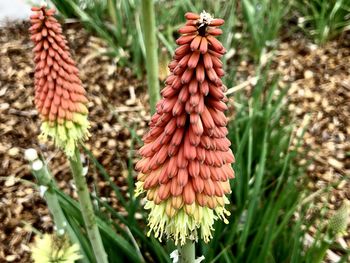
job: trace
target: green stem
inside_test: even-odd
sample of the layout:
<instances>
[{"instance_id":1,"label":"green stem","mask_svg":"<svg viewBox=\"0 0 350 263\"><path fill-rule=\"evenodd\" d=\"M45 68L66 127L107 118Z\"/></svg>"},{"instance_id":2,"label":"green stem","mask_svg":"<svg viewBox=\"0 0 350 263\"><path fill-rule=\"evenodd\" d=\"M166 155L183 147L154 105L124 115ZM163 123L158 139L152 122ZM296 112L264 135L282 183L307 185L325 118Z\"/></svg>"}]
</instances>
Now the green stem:
<instances>
[{"instance_id":1,"label":"green stem","mask_svg":"<svg viewBox=\"0 0 350 263\"><path fill-rule=\"evenodd\" d=\"M195 243L193 242L194 241L188 240L184 246L178 246L179 258L179 263L194 263L195 261Z\"/></svg>"},{"instance_id":2,"label":"green stem","mask_svg":"<svg viewBox=\"0 0 350 263\"><path fill-rule=\"evenodd\" d=\"M49 171L48 170L46 164L45 166L44 164L42 169L36 171L32 171L36 178L37 178L39 186L43 187L47 187L46 191L44 193L44 197L48 205L50 211L53 217L54 222L58 232L59 234L61 230L66 230L67 226L67 222L59 203L58 199L54 190L54 182Z\"/></svg>"},{"instance_id":3,"label":"green stem","mask_svg":"<svg viewBox=\"0 0 350 263\"><path fill-rule=\"evenodd\" d=\"M322 240L321 243L320 247L317 250L314 256L313 262L318 263L322 263L326 255L327 251L329 248L332 242L328 239L324 240Z\"/></svg>"},{"instance_id":4,"label":"green stem","mask_svg":"<svg viewBox=\"0 0 350 263\"><path fill-rule=\"evenodd\" d=\"M63 229L65 234L66 230L70 239L73 244L79 244L81 255L85 255L84 249L81 249L80 242L74 231L68 223L59 203L58 198L55 191L56 185L54 180L44 161L39 160L43 162L43 167L39 170L32 170L32 172L36 178L39 186L48 187L44 193L44 199L46 200L49 210L52 215L54 223L56 227L58 235L60 235ZM81 262L88 262L85 260L81 260Z\"/></svg>"},{"instance_id":5,"label":"green stem","mask_svg":"<svg viewBox=\"0 0 350 263\"><path fill-rule=\"evenodd\" d=\"M152 0L142 0L142 6L143 26L146 54L146 67L147 73L148 91L150 99L150 105L152 115L155 111L155 107L157 102L160 98L159 92L158 67L158 48L156 36L156 30L154 8Z\"/></svg>"},{"instance_id":6,"label":"green stem","mask_svg":"<svg viewBox=\"0 0 350 263\"><path fill-rule=\"evenodd\" d=\"M80 157L80 153L78 147L76 147L73 157L69 157L70 165L77 190L78 197L85 225L97 262L102 263L108 263L107 256L103 246L102 239L100 235L95 216L88 188L87 183L83 174L83 169Z\"/></svg>"},{"instance_id":7,"label":"green stem","mask_svg":"<svg viewBox=\"0 0 350 263\"><path fill-rule=\"evenodd\" d=\"M112 0L108 0L108 9L109 15L111 19L114 26L115 27L119 26L118 25L117 18L117 12L115 6L115 2Z\"/></svg>"}]
</instances>

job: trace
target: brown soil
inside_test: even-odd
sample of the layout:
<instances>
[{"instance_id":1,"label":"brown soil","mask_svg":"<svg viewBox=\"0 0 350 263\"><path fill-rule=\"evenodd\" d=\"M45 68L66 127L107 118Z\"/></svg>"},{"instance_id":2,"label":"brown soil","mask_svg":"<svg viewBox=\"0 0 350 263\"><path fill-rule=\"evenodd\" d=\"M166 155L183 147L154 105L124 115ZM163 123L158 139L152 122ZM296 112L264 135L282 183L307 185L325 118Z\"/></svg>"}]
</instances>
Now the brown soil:
<instances>
[{"instance_id":1,"label":"brown soil","mask_svg":"<svg viewBox=\"0 0 350 263\"><path fill-rule=\"evenodd\" d=\"M0 28L0 195L0 262L30 262L29 244L33 239L33 228L44 232L52 230L52 224L45 205L37 190L24 181L34 181L23 157L24 149L35 148L50 160L50 166L61 188L74 196L68 165L63 155L52 146L38 142L40 122L36 111L33 106L33 66L31 50L32 46L28 36L26 23ZM349 154L350 150L349 100L350 94L350 42L348 38L335 42L331 42L324 47L318 48L303 40L291 40L280 45L274 60L274 66L281 75L281 85L292 84L289 93L290 109L294 114L298 126L304 126L309 115L309 122L304 139L304 150L309 158L316 159L308 167L308 173L311 179L309 187L315 191L337 181L338 185L329 191L321 192L315 197L315 203L329 203L332 212L339 207L343 199L350 199L350 186L349 182L350 166ZM130 132L126 126L133 127L139 136L145 132L149 118L146 93L144 83L133 78L131 70L118 68L112 58L103 55L107 48L100 40L89 35L77 25L67 25L65 31L74 57L80 70L80 76L89 95L89 103L92 138L87 142L87 146L104 166L116 183L125 191L126 187L127 161L131 143ZM91 168L88 177L91 182L95 182L100 196L105 196L113 205L117 206L117 200L101 180L95 180L98 174ZM245 76L254 76L252 65L243 61L238 67L237 83L245 82ZM350 246L348 236L339 241L342 246ZM243 88L251 86L248 81Z\"/></svg>"}]
</instances>

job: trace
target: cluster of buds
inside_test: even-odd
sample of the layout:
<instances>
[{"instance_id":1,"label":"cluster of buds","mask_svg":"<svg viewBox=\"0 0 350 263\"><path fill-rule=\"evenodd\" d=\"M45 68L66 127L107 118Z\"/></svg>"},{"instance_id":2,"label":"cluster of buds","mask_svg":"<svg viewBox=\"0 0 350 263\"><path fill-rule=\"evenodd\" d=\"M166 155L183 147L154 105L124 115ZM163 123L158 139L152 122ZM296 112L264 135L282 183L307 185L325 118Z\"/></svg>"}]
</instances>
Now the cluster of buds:
<instances>
[{"instance_id":1,"label":"cluster of buds","mask_svg":"<svg viewBox=\"0 0 350 263\"><path fill-rule=\"evenodd\" d=\"M212 235L214 221L219 218L227 222L226 216L230 214L224 207L229 201L225 195L231 193L229 179L234 178L234 172L230 164L234 162L234 157L230 147L230 142L226 137L228 131L226 127L227 119L224 114L227 99L224 94L225 88L221 80L224 73L220 59L225 52L224 46L215 38L223 32L218 27L225 22L221 19L214 19L204 11L200 15L188 12L185 16L187 20L186 25L179 29L180 36L176 41L179 46L176 50L173 59L169 64L170 74L165 81L166 86L161 93L163 98L159 102L150 123L150 131L143 137L144 145L139 151L142 158L135 167L139 171L136 194L146 193L145 209L150 209L149 220L150 234L153 230L156 237L161 239L164 234L169 238L182 245L189 239L196 239L200 233L205 242L209 241Z\"/></svg>"},{"instance_id":2,"label":"cluster of buds","mask_svg":"<svg viewBox=\"0 0 350 263\"><path fill-rule=\"evenodd\" d=\"M42 138L52 137L57 145L64 150L68 156L72 155L78 141L85 139L88 135L89 123L87 119L88 110L87 107L87 100L84 89L78 75L78 70L69 52L66 39L62 34L62 27L54 17L55 10L43 6L31 8L35 13L30 17L32 25L30 28L31 38L35 46L33 50L35 55L34 60L36 65L35 70L35 104L42 120Z\"/></svg>"}]
</instances>

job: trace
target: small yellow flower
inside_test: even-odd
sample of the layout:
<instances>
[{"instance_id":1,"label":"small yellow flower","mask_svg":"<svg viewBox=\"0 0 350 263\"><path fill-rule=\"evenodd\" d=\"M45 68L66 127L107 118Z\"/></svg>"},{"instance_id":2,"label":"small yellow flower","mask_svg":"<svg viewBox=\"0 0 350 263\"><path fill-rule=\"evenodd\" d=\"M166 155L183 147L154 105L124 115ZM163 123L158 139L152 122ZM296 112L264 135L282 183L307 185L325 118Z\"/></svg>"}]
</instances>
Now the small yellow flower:
<instances>
[{"instance_id":1,"label":"small yellow flower","mask_svg":"<svg viewBox=\"0 0 350 263\"><path fill-rule=\"evenodd\" d=\"M34 244L31 249L32 251L32 258L35 263L73 263L77 260L83 258L79 253L79 245L77 244L70 245L68 238L66 236L60 237L53 235L45 234L41 237L37 237Z\"/></svg>"}]
</instances>

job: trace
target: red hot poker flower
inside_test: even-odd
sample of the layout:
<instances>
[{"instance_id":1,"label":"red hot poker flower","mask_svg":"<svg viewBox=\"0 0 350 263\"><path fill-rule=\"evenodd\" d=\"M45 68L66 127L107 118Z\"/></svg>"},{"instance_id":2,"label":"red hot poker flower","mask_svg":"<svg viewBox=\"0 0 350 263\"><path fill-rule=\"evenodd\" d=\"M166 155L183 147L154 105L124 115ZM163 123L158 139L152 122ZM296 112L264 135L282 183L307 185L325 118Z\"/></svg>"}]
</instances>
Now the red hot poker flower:
<instances>
[{"instance_id":1,"label":"red hot poker flower","mask_svg":"<svg viewBox=\"0 0 350 263\"><path fill-rule=\"evenodd\" d=\"M220 59L225 52L224 46L215 38L223 32L219 28L225 21L221 19L213 19L206 11L200 14L188 13L185 16L187 20L186 25L179 29L180 36L176 41L179 46L169 66L171 73L165 81L166 86L161 93L163 97L157 105L157 111L152 118L150 124L150 131L143 137L144 145L139 151L143 158L135 165L139 172L136 194L146 193L146 203L145 208L151 209L149 217L149 226L160 239L164 233L178 243L184 244L187 238L195 237L199 228L204 241L208 242L212 235L211 230L215 219L220 218L227 222L225 216L230 214L224 207L228 200L225 195L230 193L229 179L234 178L234 172L230 164L234 162L234 157L230 148L230 142L226 137L228 131L226 127L227 121L224 112L227 108L223 85L221 79L224 73Z\"/></svg>"},{"instance_id":2,"label":"red hot poker flower","mask_svg":"<svg viewBox=\"0 0 350 263\"><path fill-rule=\"evenodd\" d=\"M61 26L54 17L55 10L43 6L31 8L35 13L30 17L32 25L29 30L31 34L31 39L35 45L33 50L34 54L35 70L35 104L43 122L41 127L43 137L52 136L58 146L64 149L70 157L73 153L77 142L87 137L89 124L87 117L88 111L86 106L88 101L85 95L85 91L79 78L78 74L78 70L69 52L66 39L62 34L62 30Z\"/></svg>"}]
</instances>

